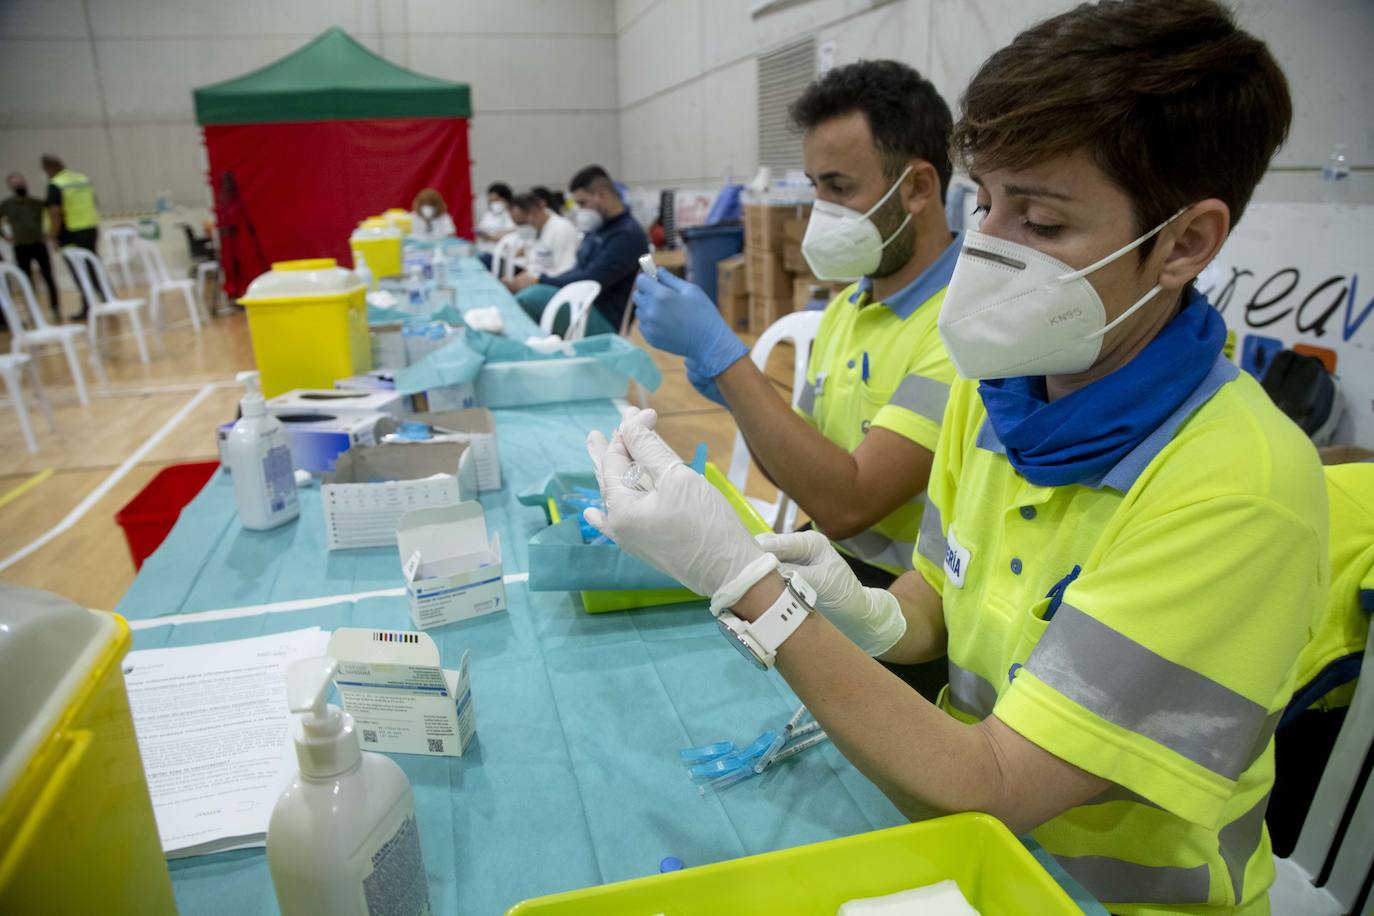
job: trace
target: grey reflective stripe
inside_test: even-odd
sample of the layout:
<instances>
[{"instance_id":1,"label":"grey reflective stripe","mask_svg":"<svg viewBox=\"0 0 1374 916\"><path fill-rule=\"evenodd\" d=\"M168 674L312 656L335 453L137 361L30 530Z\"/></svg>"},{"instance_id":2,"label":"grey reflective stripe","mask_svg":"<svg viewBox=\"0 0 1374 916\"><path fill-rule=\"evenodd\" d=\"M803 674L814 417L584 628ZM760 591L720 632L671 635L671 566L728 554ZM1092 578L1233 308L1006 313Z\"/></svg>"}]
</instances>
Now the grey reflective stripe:
<instances>
[{"instance_id":1,"label":"grey reflective stripe","mask_svg":"<svg viewBox=\"0 0 1374 916\"><path fill-rule=\"evenodd\" d=\"M1220 854L1228 869L1237 904L1243 900L1244 878L1246 867L1260 845L1269 796L1267 793L1252 809L1221 829L1219 833Z\"/></svg>"},{"instance_id":2,"label":"grey reflective stripe","mask_svg":"<svg viewBox=\"0 0 1374 916\"><path fill-rule=\"evenodd\" d=\"M1105 856L1056 857L1061 866L1095 898L1105 904L1118 903L1145 904L1199 904L1208 902L1210 889L1209 869L1205 864L1190 868L1169 866L1147 866Z\"/></svg>"},{"instance_id":3,"label":"grey reflective stripe","mask_svg":"<svg viewBox=\"0 0 1374 916\"><path fill-rule=\"evenodd\" d=\"M816 396L815 385L806 382L802 388L797 407L808 416L812 416L814 412Z\"/></svg>"},{"instance_id":4,"label":"grey reflective stripe","mask_svg":"<svg viewBox=\"0 0 1374 916\"><path fill-rule=\"evenodd\" d=\"M951 705L958 710L981 720L990 715L996 703L998 696L995 686L978 674L961 667L951 659L947 661L949 680L948 699Z\"/></svg>"},{"instance_id":5,"label":"grey reflective stripe","mask_svg":"<svg viewBox=\"0 0 1374 916\"><path fill-rule=\"evenodd\" d=\"M852 537L840 540L835 542L860 559L871 564L881 564L910 571L914 566L914 553L916 545L911 542L900 541L890 538L872 529L870 529Z\"/></svg>"},{"instance_id":6,"label":"grey reflective stripe","mask_svg":"<svg viewBox=\"0 0 1374 916\"><path fill-rule=\"evenodd\" d=\"M1236 780L1266 748L1278 718L1262 706L1195 671L1167 659L1100 622L1068 603L1062 604L1026 663L1026 669L1053 689L1103 719L1160 744L1227 779Z\"/></svg>"},{"instance_id":7,"label":"grey reflective stripe","mask_svg":"<svg viewBox=\"0 0 1374 916\"><path fill-rule=\"evenodd\" d=\"M947 553L947 541L943 532L942 518L938 506L928 500L923 512L918 538L917 547L920 555L942 569Z\"/></svg>"},{"instance_id":8,"label":"grey reflective stripe","mask_svg":"<svg viewBox=\"0 0 1374 916\"><path fill-rule=\"evenodd\" d=\"M912 373L903 379L888 403L914 412L938 423L942 421L950 390L949 385L937 379Z\"/></svg>"}]
</instances>

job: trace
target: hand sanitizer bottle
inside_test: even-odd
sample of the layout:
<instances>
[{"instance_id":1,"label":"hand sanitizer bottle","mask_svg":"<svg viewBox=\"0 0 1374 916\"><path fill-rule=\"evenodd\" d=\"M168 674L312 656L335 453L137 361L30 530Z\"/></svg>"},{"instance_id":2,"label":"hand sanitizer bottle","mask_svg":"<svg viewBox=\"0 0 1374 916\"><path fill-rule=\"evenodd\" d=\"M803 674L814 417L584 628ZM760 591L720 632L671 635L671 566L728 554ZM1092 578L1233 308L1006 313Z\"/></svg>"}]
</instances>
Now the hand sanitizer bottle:
<instances>
[{"instance_id":1,"label":"hand sanitizer bottle","mask_svg":"<svg viewBox=\"0 0 1374 916\"><path fill-rule=\"evenodd\" d=\"M241 403L242 416L231 429L226 444L226 456L232 476L239 518L243 528L258 530L274 528L297 517L299 513L298 494L285 430L280 421L267 413L259 385L259 373L255 371L238 372L236 379L247 388Z\"/></svg>"},{"instance_id":2,"label":"hand sanitizer bottle","mask_svg":"<svg viewBox=\"0 0 1374 916\"><path fill-rule=\"evenodd\" d=\"M300 714L293 734L300 771L281 795L271 815L267 835L267 860L282 916L379 916L383 914L429 916L431 911L410 784L398 764L380 754L361 751L353 717L324 700L338 663L333 658L322 657L294 661L287 668L287 693L290 711Z\"/></svg>"}]
</instances>

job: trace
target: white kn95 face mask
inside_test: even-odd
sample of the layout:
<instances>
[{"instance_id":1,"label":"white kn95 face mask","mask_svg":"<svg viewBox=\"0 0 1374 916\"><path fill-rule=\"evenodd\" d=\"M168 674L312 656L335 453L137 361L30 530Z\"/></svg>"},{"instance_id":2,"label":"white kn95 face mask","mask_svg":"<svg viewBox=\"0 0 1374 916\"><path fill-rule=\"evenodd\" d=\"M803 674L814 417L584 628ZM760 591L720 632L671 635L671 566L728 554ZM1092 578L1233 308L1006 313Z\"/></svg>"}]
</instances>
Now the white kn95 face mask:
<instances>
[{"instance_id":1,"label":"white kn95 face mask","mask_svg":"<svg viewBox=\"0 0 1374 916\"><path fill-rule=\"evenodd\" d=\"M936 324L954 367L964 379L992 379L1025 376L1075 374L1089 369L1099 356L1104 335L1143 306L1163 288L1157 284L1109 324L1103 303L1087 276L1133 250L1161 231L1184 210L1112 253L1079 271L1027 245L995 238L975 230L967 230Z\"/></svg>"},{"instance_id":2,"label":"white kn95 face mask","mask_svg":"<svg viewBox=\"0 0 1374 916\"><path fill-rule=\"evenodd\" d=\"M909 212L899 227L885 240L870 218L897 190L911 169L909 165L878 202L865 213L819 199L814 203L802 244L802 252L813 273L821 280L852 281L871 274L879 267L884 248L903 231L912 218Z\"/></svg>"}]
</instances>

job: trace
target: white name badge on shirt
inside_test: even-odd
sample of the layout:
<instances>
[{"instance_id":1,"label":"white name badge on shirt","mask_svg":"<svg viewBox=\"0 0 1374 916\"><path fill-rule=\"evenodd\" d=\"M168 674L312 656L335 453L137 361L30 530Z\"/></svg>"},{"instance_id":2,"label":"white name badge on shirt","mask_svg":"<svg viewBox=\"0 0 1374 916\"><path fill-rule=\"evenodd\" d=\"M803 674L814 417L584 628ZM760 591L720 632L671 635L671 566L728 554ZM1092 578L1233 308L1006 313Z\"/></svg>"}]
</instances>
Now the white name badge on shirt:
<instances>
[{"instance_id":1,"label":"white name badge on shirt","mask_svg":"<svg viewBox=\"0 0 1374 916\"><path fill-rule=\"evenodd\" d=\"M944 570L948 579L954 586L962 589L971 560L970 551L959 544L952 525L947 534L947 548L944 563Z\"/></svg>"}]
</instances>

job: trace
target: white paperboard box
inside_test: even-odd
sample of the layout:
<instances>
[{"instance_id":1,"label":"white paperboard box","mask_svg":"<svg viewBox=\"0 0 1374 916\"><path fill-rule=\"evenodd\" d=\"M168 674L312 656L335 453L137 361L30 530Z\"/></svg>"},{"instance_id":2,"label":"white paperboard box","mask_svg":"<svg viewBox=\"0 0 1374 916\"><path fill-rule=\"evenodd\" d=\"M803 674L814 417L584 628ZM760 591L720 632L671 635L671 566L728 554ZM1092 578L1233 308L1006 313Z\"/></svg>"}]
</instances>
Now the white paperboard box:
<instances>
[{"instance_id":1,"label":"white paperboard box","mask_svg":"<svg viewBox=\"0 0 1374 916\"><path fill-rule=\"evenodd\" d=\"M372 325L369 330L370 336L371 363L374 368L387 369L398 369L407 367L405 343L402 334L404 323L399 321Z\"/></svg>"},{"instance_id":2,"label":"white paperboard box","mask_svg":"<svg viewBox=\"0 0 1374 916\"><path fill-rule=\"evenodd\" d=\"M394 391L375 390L369 391L330 389L296 389L268 399L266 405L269 413L279 417L284 415L307 414L329 415L341 417L362 414L383 414L398 417L402 415L404 397Z\"/></svg>"},{"instance_id":3,"label":"white paperboard box","mask_svg":"<svg viewBox=\"0 0 1374 916\"><path fill-rule=\"evenodd\" d=\"M507 609L499 535L493 535L489 542L483 508L475 500L452 505L412 510L402 516L397 527L396 537L414 624L421 629L437 626Z\"/></svg>"},{"instance_id":4,"label":"white paperboard box","mask_svg":"<svg viewBox=\"0 0 1374 916\"><path fill-rule=\"evenodd\" d=\"M327 653L339 662L335 680L344 710L354 717L361 749L381 752L461 757L476 731L469 679L468 653L464 651L457 670L441 669L438 649L427 633L340 627L330 638Z\"/></svg>"},{"instance_id":5,"label":"white paperboard box","mask_svg":"<svg viewBox=\"0 0 1374 916\"><path fill-rule=\"evenodd\" d=\"M461 410L419 412L404 419L434 426L434 441L452 441L468 443L471 447L477 489L483 492L501 489L501 473L494 414L486 408L469 408ZM378 426L375 437L379 440L400 428L400 421L384 420Z\"/></svg>"},{"instance_id":6,"label":"white paperboard box","mask_svg":"<svg viewBox=\"0 0 1374 916\"><path fill-rule=\"evenodd\" d=\"M395 545L397 524L409 510L457 503L476 495L475 471L469 447L463 443L462 442L387 444L353 449L340 455L335 470L322 481L321 494L328 550Z\"/></svg>"}]
</instances>

